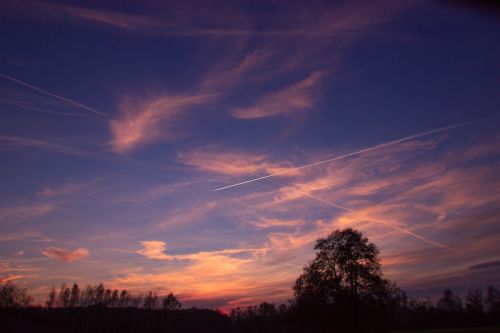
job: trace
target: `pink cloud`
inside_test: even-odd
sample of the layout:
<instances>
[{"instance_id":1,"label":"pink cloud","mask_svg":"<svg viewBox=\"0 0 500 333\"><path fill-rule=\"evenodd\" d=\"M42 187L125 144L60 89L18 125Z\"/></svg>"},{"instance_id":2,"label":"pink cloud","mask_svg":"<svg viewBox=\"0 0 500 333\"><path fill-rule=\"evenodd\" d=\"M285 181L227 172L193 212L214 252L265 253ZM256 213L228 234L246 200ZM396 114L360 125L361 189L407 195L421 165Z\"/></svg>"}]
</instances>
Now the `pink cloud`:
<instances>
[{"instance_id":1,"label":"pink cloud","mask_svg":"<svg viewBox=\"0 0 500 333\"><path fill-rule=\"evenodd\" d=\"M43 270L43 268L26 266L27 265L15 263L15 261L21 261L18 258L14 261L8 262L4 261L0 261L0 273L13 272L21 272L38 271ZM19 251L24 253L19 254L19 253L14 254L13 258L14 257L18 257L23 255L25 253L23 251Z\"/></svg>"},{"instance_id":2,"label":"pink cloud","mask_svg":"<svg viewBox=\"0 0 500 333\"><path fill-rule=\"evenodd\" d=\"M198 149L188 152L179 154L178 160L183 163L197 168L203 171L227 175L235 175L254 174L259 172L270 173L280 172L288 169L292 167L289 163L272 163L267 156L262 154L233 152L229 151L224 152L223 150L208 147L204 149Z\"/></svg>"},{"instance_id":3,"label":"pink cloud","mask_svg":"<svg viewBox=\"0 0 500 333\"><path fill-rule=\"evenodd\" d=\"M22 275L5 275L7 276L0 277L0 284L2 284L10 282L24 278L24 276Z\"/></svg>"},{"instance_id":4,"label":"pink cloud","mask_svg":"<svg viewBox=\"0 0 500 333\"><path fill-rule=\"evenodd\" d=\"M272 49L258 49L249 53L243 54L242 55L240 50L236 55L229 56L214 66L214 68L207 72L201 82L202 89L210 91L215 90L226 89L232 86L237 85L249 80L249 75L256 72L260 72L263 68L267 66L271 58L276 55L276 51ZM267 78L272 77L277 73L269 72L263 77Z\"/></svg>"},{"instance_id":5,"label":"pink cloud","mask_svg":"<svg viewBox=\"0 0 500 333\"><path fill-rule=\"evenodd\" d=\"M173 257L164 253L166 245L165 242L161 241L155 241L153 240L149 241L142 241L141 244L144 247L136 252L150 259L154 259L167 260L172 259Z\"/></svg>"},{"instance_id":6,"label":"pink cloud","mask_svg":"<svg viewBox=\"0 0 500 333\"><path fill-rule=\"evenodd\" d=\"M29 230L18 230L20 231L8 232L4 232L0 233L0 242L7 241L11 241L15 240L17 241L29 239L33 240L42 241L52 241L48 238L45 238L39 231Z\"/></svg>"},{"instance_id":7,"label":"pink cloud","mask_svg":"<svg viewBox=\"0 0 500 333\"><path fill-rule=\"evenodd\" d=\"M260 229L263 229L275 227L290 228L294 228L302 225L305 223L303 220L297 219L288 219L268 218L262 218L258 220L253 222L249 223Z\"/></svg>"},{"instance_id":8,"label":"pink cloud","mask_svg":"<svg viewBox=\"0 0 500 333\"><path fill-rule=\"evenodd\" d=\"M325 74L324 72L317 71L312 73L306 78L281 90L266 94L259 98L253 106L233 109L231 112L232 116L241 119L252 119L294 114L300 111L308 110L314 106L315 98L315 93L318 88L318 84Z\"/></svg>"},{"instance_id":9,"label":"pink cloud","mask_svg":"<svg viewBox=\"0 0 500 333\"><path fill-rule=\"evenodd\" d=\"M90 252L85 248L78 248L73 251L61 248L53 247L49 247L42 250L42 254L50 258L57 259L66 262L72 262L80 260L88 256Z\"/></svg>"},{"instance_id":10,"label":"pink cloud","mask_svg":"<svg viewBox=\"0 0 500 333\"><path fill-rule=\"evenodd\" d=\"M219 8L211 10L212 6L206 6L202 12L195 10L189 6L171 6L167 3L160 3L156 5L154 11L156 15L139 14L115 10L94 9L89 7L44 3L31 4L30 10L37 13L39 18L61 20L72 23L89 25L107 30L110 28L129 33L138 33L157 36L205 36L216 35L239 36L251 34L251 30L231 29L223 29L216 26L222 22L242 23L241 12L232 11L229 15L221 13ZM208 23L204 28L197 25L204 18L203 22ZM18 9L23 6L18 5ZM238 16L239 20L234 17Z\"/></svg>"},{"instance_id":11,"label":"pink cloud","mask_svg":"<svg viewBox=\"0 0 500 333\"><path fill-rule=\"evenodd\" d=\"M169 260L175 259L186 260L204 260L213 256L223 256L237 254L247 252L253 253L259 251L265 251L265 248L250 249L252 248L245 248L229 249L214 251L201 251L194 253L183 254L173 255L169 255L165 254L166 244L164 241L150 240L148 241L142 241L141 244L144 247L136 252L150 259Z\"/></svg>"},{"instance_id":12,"label":"pink cloud","mask_svg":"<svg viewBox=\"0 0 500 333\"><path fill-rule=\"evenodd\" d=\"M290 296L290 291L288 287L284 288L296 273L297 267L283 264L275 265L266 265L267 254L270 249L266 247L250 248L236 248L213 251L204 251L175 255L168 255L164 253L165 243L161 241L145 241L139 253L151 259L171 260L172 259L183 260L183 264L174 269L160 272L137 271L128 273L113 280L111 284L134 290L143 290L145 285L159 289L166 285L173 290L185 301L191 301L198 302L218 298L231 299L232 304L239 304L252 301L260 297L265 297L269 300L284 300Z\"/></svg>"},{"instance_id":13,"label":"pink cloud","mask_svg":"<svg viewBox=\"0 0 500 333\"><path fill-rule=\"evenodd\" d=\"M0 220L8 218L11 220L20 220L20 221L35 217L44 215L49 213L54 210L54 206L50 204L46 203L37 203L35 204L21 205L17 206L5 207L0 207Z\"/></svg>"},{"instance_id":14,"label":"pink cloud","mask_svg":"<svg viewBox=\"0 0 500 333\"><path fill-rule=\"evenodd\" d=\"M180 130L176 126L180 116L183 112L193 107L210 101L213 97L213 95L200 94L196 95L162 95L147 99L134 100L130 98L123 99L120 105L120 114L110 121L110 126L113 138L110 143L115 151L121 153L125 153L144 145L157 141L176 139L180 134Z\"/></svg>"},{"instance_id":15,"label":"pink cloud","mask_svg":"<svg viewBox=\"0 0 500 333\"><path fill-rule=\"evenodd\" d=\"M413 1L406 1L402 4L398 1L379 0L364 3L360 6L349 3L338 6L312 6L297 13L288 14L288 10L280 11L279 15L271 16L265 15L260 19L256 20L242 7L203 6L203 11L190 5L184 6L173 6L168 3L159 3L152 7L154 14L133 14L124 11L96 9L87 7L48 3L23 2L11 7L18 10L30 10L39 19L54 19L87 24L107 29L112 28L128 32L138 32L151 35L176 36L210 36L245 37L249 35L284 36L301 38L339 34L349 29L357 28L361 29L385 20L401 10L413 6ZM261 29L254 28L261 25Z\"/></svg>"},{"instance_id":16,"label":"pink cloud","mask_svg":"<svg viewBox=\"0 0 500 333\"><path fill-rule=\"evenodd\" d=\"M208 201L208 202L199 203L197 202L190 202L185 206L170 211L161 221L156 224L158 228L162 229L175 228L180 228L184 227L189 224L198 223L203 222L207 220L210 213L214 211L218 206L217 202Z\"/></svg>"},{"instance_id":17,"label":"pink cloud","mask_svg":"<svg viewBox=\"0 0 500 333\"><path fill-rule=\"evenodd\" d=\"M80 20L83 22L131 31L154 31L155 28L160 28L165 25L160 20L156 20L151 17L135 14L127 14L118 12L98 10L82 7L57 4L44 4L45 9L53 15L60 15L69 18Z\"/></svg>"}]
</instances>

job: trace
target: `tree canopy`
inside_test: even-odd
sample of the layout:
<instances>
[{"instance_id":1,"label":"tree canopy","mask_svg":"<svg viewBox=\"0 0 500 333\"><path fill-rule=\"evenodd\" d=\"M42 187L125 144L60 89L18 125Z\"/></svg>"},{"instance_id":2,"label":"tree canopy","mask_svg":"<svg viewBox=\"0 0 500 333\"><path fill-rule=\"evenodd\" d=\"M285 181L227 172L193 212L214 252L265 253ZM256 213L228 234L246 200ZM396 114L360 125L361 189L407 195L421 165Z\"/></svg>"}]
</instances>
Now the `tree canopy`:
<instances>
[{"instance_id":1,"label":"tree canopy","mask_svg":"<svg viewBox=\"0 0 500 333\"><path fill-rule=\"evenodd\" d=\"M342 230L336 230L327 237L318 239L314 248L316 252L316 257L304 267L303 273L299 277L294 285L295 303L299 308L310 308L313 316L320 316L317 321L325 321L323 317L336 316L342 318L344 325L354 331L358 331L359 316L363 315L363 321L375 325L374 321L379 321L387 311L388 307L393 301L391 295L395 289L391 285L389 281L383 278L380 262L380 252L376 245L372 243L360 232L350 228Z\"/></svg>"},{"instance_id":2,"label":"tree canopy","mask_svg":"<svg viewBox=\"0 0 500 333\"><path fill-rule=\"evenodd\" d=\"M305 267L303 273L297 280L294 287L295 295L297 303L312 302L324 304L331 304L348 298L353 299L359 299L369 297L383 297L388 290L389 282L383 278L380 263L380 252L376 245L370 242L362 233L350 228L342 230L336 230L327 237L318 239L314 248L316 252L316 258Z\"/></svg>"}]
</instances>

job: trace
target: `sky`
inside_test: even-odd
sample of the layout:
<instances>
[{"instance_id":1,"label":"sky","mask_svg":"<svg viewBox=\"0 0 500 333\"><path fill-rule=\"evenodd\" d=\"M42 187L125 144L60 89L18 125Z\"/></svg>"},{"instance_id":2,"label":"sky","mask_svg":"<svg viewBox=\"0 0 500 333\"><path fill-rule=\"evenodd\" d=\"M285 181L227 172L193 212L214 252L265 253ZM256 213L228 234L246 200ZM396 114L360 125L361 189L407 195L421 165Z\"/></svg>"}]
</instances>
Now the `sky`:
<instances>
[{"instance_id":1,"label":"sky","mask_svg":"<svg viewBox=\"0 0 500 333\"><path fill-rule=\"evenodd\" d=\"M257 1L190 2L122 1L1 1L0 19L0 280L26 287L42 303L53 284L98 284L143 293L152 290L162 295L172 291L188 306L229 308L263 302L285 302L293 297L292 286L305 264L314 257L314 240L348 226L360 230L380 248L384 275L415 297L434 297L448 287L463 295L468 290L500 282L500 42L499 16L491 11L447 1Z\"/></svg>"}]
</instances>

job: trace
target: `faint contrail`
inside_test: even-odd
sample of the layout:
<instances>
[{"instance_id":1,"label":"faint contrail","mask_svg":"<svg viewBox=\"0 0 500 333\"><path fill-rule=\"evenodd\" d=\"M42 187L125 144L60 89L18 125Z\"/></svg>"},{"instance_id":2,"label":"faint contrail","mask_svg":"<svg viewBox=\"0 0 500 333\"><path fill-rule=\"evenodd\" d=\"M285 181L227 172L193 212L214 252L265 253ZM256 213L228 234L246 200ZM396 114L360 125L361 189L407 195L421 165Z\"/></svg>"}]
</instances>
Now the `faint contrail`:
<instances>
[{"instance_id":1,"label":"faint contrail","mask_svg":"<svg viewBox=\"0 0 500 333\"><path fill-rule=\"evenodd\" d=\"M428 239L411 231L404 228L398 226L392 223L389 223L369 216L363 215L367 220L382 224L386 226L394 229L398 231L414 237L433 246L450 250L454 249L448 246ZM340 205L334 203L316 196L306 193L295 188L292 188L305 196L316 200L339 209L355 214L360 214L354 210L348 208L344 206ZM283 187L292 187L273 181L271 182Z\"/></svg>"},{"instance_id":2,"label":"faint contrail","mask_svg":"<svg viewBox=\"0 0 500 333\"><path fill-rule=\"evenodd\" d=\"M279 175L293 172L307 168L327 163L371 151L377 150L382 148L400 143L418 138L445 131L469 125L494 116L498 115L499 113L494 114L494 115L476 120L455 124L419 133L415 134L399 139L391 141L374 146L366 148L353 152L321 161L285 170L274 173L264 176L251 179L245 181L215 189L212 191L218 191L234 187L253 182L273 177Z\"/></svg>"},{"instance_id":3,"label":"faint contrail","mask_svg":"<svg viewBox=\"0 0 500 333\"><path fill-rule=\"evenodd\" d=\"M34 86L28 83L21 81L17 79L0 73L0 77L2 77L13 82L44 94L68 103L99 115L103 117L108 118L106 114L88 106L71 99L58 95L42 89Z\"/></svg>"},{"instance_id":4,"label":"faint contrail","mask_svg":"<svg viewBox=\"0 0 500 333\"><path fill-rule=\"evenodd\" d=\"M20 137L4 135L0 135L0 141L7 141L19 146L37 147L40 148L55 152L73 155L84 156L92 156L96 155L96 154L76 148L71 147L63 145L56 144L43 141Z\"/></svg>"},{"instance_id":5,"label":"faint contrail","mask_svg":"<svg viewBox=\"0 0 500 333\"><path fill-rule=\"evenodd\" d=\"M301 266L289 263L283 263L283 265L286 265L298 268L303 268L303 266Z\"/></svg>"}]
</instances>

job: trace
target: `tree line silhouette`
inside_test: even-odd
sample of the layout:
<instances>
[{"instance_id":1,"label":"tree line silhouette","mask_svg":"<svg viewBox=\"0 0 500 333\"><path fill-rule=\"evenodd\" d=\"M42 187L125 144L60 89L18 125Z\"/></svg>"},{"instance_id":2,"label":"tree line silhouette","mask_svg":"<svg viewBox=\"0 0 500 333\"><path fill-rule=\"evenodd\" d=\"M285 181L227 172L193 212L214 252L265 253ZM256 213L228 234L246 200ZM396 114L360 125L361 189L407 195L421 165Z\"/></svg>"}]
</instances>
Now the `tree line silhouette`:
<instances>
[{"instance_id":1,"label":"tree line silhouette","mask_svg":"<svg viewBox=\"0 0 500 333\"><path fill-rule=\"evenodd\" d=\"M133 295L129 290L106 289L102 283L96 286L88 285L85 289L81 290L75 282L71 288L67 287L66 284L62 284L58 293L54 285L49 293L48 298L45 304L48 309L57 307L64 308L99 306L109 308L117 308L115 307L125 308L129 307L134 308L172 310L177 310L182 307L182 303L171 293L163 297L159 297L156 293L150 292L144 296L142 295Z\"/></svg>"},{"instance_id":2,"label":"tree line silhouette","mask_svg":"<svg viewBox=\"0 0 500 333\"><path fill-rule=\"evenodd\" d=\"M487 326L500 326L500 291L491 285L485 292L478 289L469 291L464 300L447 288L438 301L412 299L400 288L382 276L379 249L358 231L349 228L332 232L328 237L318 239L315 246L316 257L306 265L293 286L294 298L286 304L275 305L267 302L244 308L233 308L228 315L216 309L182 308L182 304L173 293L163 296L150 292L144 295L136 295L127 290L108 289L102 284L81 288L75 283L70 287L63 283L59 288L52 287L43 306L32 306L33 299L26 290L9 283L0 286L0 321L7 332L233 332L386 332L390 330Z\"/></svg>"}]
</instances>

